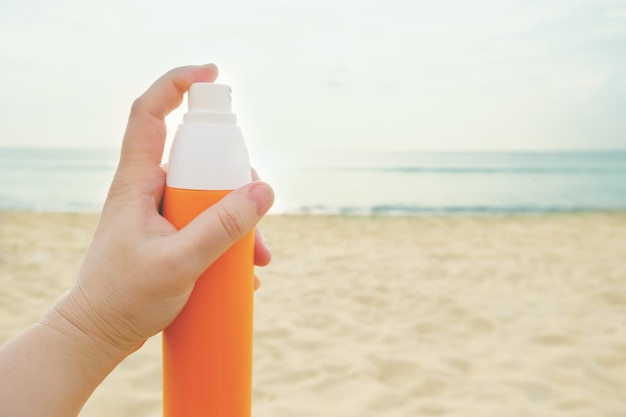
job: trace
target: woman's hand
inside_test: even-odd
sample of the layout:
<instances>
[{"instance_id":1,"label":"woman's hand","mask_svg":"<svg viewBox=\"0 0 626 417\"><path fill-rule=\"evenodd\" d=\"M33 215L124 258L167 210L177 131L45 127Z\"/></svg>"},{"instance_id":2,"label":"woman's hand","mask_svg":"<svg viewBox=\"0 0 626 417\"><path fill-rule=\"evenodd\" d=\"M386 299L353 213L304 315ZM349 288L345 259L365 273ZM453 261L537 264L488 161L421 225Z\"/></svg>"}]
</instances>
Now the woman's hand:
<instances>
[{"instance_id":1,"label":"woman's hand","mask_svg":"<svg viewBox=\"0 0 626 417\"><path fill-rule=\"evenodd\" d=\"M158 80L133 104L126 131L119 165L103 210L101 218L79 274L76 284L56 306L50 318L51 324L61 319L87 335L127 354L135 350L148 338L164 329L179 313L189 297L197 277L230 246L256 226L273 202L273 190L265 183L258 181L258 175L253 171L255 181L229 194L218 203L201 214L186 227L178 231L158 212L165 183L165 172L161 165L166 132L164 117L181 103L184 94L193 82L213 82L217 76L217 67L213 65L197 67L182 67L171 71ZM266 265L271 257L258 232L255 244L255 264Z\"/></svg>"},{"instance_id":2,"label":"woman's hand","mask_svg":"<svg viewBox=\"0 0 626 417\"><path fill-rule=\"evenodd\" d=\"M14 417L42 415L63 417L76 416L93 391L122 360L174 320L184 306L199 275L236 241L254 228L273 203L273 190L253 173L254 182L232 192L178 231L159 212L165 181L165 170L160 166L166 133L164 117L180 104L190 85L195 82L213 82L217 76L217 67L213 65L176 68L157 80L132 106L118 168L105 203L100 221L75 283L41 321L32 326L0 348L0 417L9 416ZM255 244L255 264L261 266L268 264L271 256L258 232Z\"/></svg>"}]
</instances>

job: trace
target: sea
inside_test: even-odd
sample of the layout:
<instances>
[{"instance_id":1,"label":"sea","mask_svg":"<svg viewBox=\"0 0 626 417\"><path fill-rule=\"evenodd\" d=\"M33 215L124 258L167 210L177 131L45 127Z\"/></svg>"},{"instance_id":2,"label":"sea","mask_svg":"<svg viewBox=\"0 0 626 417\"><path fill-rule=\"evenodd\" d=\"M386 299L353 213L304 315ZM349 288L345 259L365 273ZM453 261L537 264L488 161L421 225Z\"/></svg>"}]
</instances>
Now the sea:
<instances>
[{"instance_id":1,"label":"sea","mask_svg":"<svg viewBox=\"0 0 626 417\"><path fill-rule=\"evenodd\" d=\"M626 151L526 152L463 152L294 150L273 149L255 152L250 158L263 178L272 184L276 192L276 203L270 213L281 214L405 216L427 214L491 214L602 211L626 210ZM0 210L44 212L100 212L116 167L119 149L53 149L6 147L0 149Z\"/></svg>"}]
</instances>

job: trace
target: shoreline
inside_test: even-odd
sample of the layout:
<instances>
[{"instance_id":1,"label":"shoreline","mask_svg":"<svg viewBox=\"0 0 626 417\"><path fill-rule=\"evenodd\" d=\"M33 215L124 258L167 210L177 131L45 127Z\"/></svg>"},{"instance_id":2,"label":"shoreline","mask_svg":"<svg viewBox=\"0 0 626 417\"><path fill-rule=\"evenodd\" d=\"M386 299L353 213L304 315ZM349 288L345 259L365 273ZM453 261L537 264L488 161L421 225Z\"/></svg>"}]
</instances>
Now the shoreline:
<instances>
[{"instance_id":1,"label":"shoreline","mask_svg":"<svg viewBox=\"0 0 626 417\"><path fill-rule=\"evenodd\" d=\"M477 217L481 218L483 217L532 216L569 215L584 214L582 215L626 214L626 208L620 208L618 209L593 209L595 210L582 209L560 210L562 209L548 210L532 209L519 211L509 210L462 211L421 211L391 214L387 213L333 213L335 212L324 213L291 212L275 213L269 212L265 217L325 217L358 218L397 218L448 217L452 218ZM4 214L8 215L15 214L38 215L72 215L99 216L102 211L76 211L52 210L4 209L0 209L0 217Z\"/></svg>"}]
</instances>

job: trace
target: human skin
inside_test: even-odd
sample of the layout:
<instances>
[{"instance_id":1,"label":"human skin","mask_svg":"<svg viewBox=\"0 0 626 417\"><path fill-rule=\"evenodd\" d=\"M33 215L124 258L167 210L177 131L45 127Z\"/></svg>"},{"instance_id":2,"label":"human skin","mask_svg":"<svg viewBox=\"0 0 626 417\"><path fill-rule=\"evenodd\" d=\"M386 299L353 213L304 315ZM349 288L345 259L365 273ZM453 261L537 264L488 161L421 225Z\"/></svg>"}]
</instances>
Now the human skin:
<instances>
[{"instance_id":1,"label":"human skin","mask_svg":"<svg viewBox=\"0 0 626 417\"><path fill-rule=\"evenodd\" d=\"M176 68L164 75L133 103L124 137L119 163L97 227L74 284L50 309L44 317L0 348L0 417L75 416L98 385L126 357L141 347L146 340L166 328L183 308L199 275L235 242L255 227L272 205L274 197L272 189L253 172L254 181L232 192L178 231L159 212L166 174L161 164L166 132L164 117L178 106L192 82L214 82L218 72L214 64ZM255 244L255 264L261 267L269 263L271 256L258 232ZM255 276L255 289L260 283Z\"/></svg>"}]
</instances>

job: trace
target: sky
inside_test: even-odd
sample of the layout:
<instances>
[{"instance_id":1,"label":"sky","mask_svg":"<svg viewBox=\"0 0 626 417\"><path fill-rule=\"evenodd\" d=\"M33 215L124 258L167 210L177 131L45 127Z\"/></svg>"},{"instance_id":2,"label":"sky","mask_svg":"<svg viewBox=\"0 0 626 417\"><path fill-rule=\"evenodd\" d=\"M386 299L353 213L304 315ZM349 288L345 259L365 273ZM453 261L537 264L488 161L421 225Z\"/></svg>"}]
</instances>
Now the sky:
<instances>
[{"instance_id":1,"label":"sky","mask_svg":"<svg viewBox=\"0 0 626 417\"><path fill-rule=\"evenodd\" d=\"M175 66L213 62L220 67L219 81L233 86L233 107L250 148L254 149L465 150L545 150L626 149L626 3L622 0L444 0L440 1L396 0L320 0L306 2L284 0L176 1L152 0L95 2L74 0L0 0L0 146L25 146L117 148L120 144L131 102L163 73ZM182 117L182 109L168 117L169 139Z\"/></svg>"}]
</instances>

